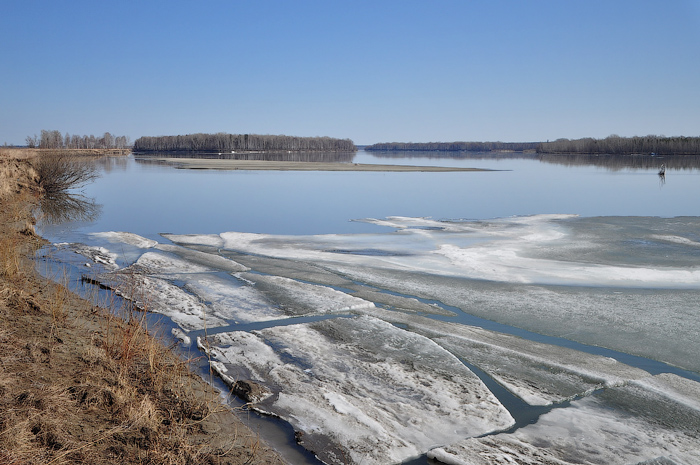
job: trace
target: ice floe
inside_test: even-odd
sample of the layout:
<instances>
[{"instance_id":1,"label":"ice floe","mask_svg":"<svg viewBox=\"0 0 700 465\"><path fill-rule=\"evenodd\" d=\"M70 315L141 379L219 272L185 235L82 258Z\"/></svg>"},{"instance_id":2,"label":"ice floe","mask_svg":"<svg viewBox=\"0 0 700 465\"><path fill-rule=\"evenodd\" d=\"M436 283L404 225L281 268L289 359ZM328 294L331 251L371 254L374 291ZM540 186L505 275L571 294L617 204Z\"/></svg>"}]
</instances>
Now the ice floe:
<instances>
[{"instance_id":1,"label":"ice floe","mask_svg":"<svg viewBox=\"0 0 700 465\"><path fill-rule=\"evenodd\" d=\"M197 297L199 301L205 302L211 313L219 321L228 321L228 324L235 323L246 323L267 321L285 318L285 313L273 302L268 299L259 291L253 287L233 278L210 274L194 274L187 277L183 287L191 294ZM209 327L220 326L219 324L209 325Z\"/></svg>"},{"instance_id":2,"label":"ice floe","mask_svg":"<svg viewBox=\"0 0 700 465\"><path fill-rule=\"evenodd\" d=\"M100 283L113 289L117 294L134 303L137 308L167 316L176 324L186 331L229 324L225 320L214 315L207 311L207 307L196 297L167 280L143 274L140 270L128 267L111 273L102 274L97 277Z\"/></svg>"},{"instance_id":3,"label":"ice floe","mask_svg":"<svg viewBox=\"0 0 700 465\"><path fill-rule=\"evenodd\" d=\"M173 254L190 263L197 264L209 268L233 273L234 272L247 271L249 268L229 259L216 254L202 252L169 244L157 244L156 249Z\"/></svg>"},{"instance_id":4,"label":"ice floe","mask_svg":"<svg viewBox=\"0 0 700 465\"><path fill-rule=\"evenodd\" d=\"M118 268L116 261L118 255L109 251L109 250L104 247L87 245L79 243L66 243L62 244L54 244L58 247L65 247L87 258L92 261L92 263L101 265L108 270L114 270Z\"/></svg>"},{"instance_id":5,"label":"ice floe","mask_svg":"<svg viewBox=\"0 0 700 465\"><path fill-rule=\"evenodd\" d=\"M123 232L109 231L107 232L100 232L90 233L91 236L97 238L107 240L114 243L119 243L126 244L145 249L155 247L158 243L158 242L130 232Z\"/></svg>"},{"instance_id":6,"label":"ice floe","mask_svg":"<svg viewBox=\"0 0 700 465\"><path fill-rule=\"evenodd\" d=\"M470 326L388 311L377 311L371 312L374 316L395 324L399 323L408 330L427 337L470 364L478 367L510 391L531 405L548 405L588 394L600 388L618 386L650 376L648 372L619 362L611 358L585 353L575 350L523 339L519 337Z\"/></svg>"},{"instance_id":7,"label":"ice floe","mask_svg":"<svg viewBox=\"0 0 700 465\"><path fill-rule=\"evenodd\" d=\"M386 233L347 235L286 236L232 232L210 235L162 235L174 244L161 244L118 233L103 235L89 253L116 266L131 260L125 269L100 275L107 282L119 283L120 293L174 320L173 336L188 344L194 330L215 328L206 339L198 332L198 346L211 354L211 366L231 387L242 381L259 384L266 395L252 399L256 409L283 417L293 425L303 446L315 452L327 463L396 464L426 452L445 463L599 464L699 464L700 384L674 375L654 375L611 359L465 325L468 314L533 331L657 359L700 372L697 302L700 297L700 275L697 221L644 218L579 218L572 215L541 215L481 221L452 221L399 217L365 221L395 229ZM542 414L534 425L522 421L510 432L513 418L468 366L496 381L494 391L505 397L506 389L534 407L517 404Z\"/></svg>"},{"instance_id":8,"label":"ice floe","mask_svg":"<svg viewBox=\"0 0 700 465\"><path fill-rule=\"evenodd\" d=\"M281 308L289 315L303 315L311 313L318 314L342 312L348 312L360 309L375 308L374 303L325 286L314 284L306 283L284 277L263 275L251 273L242 273L235 275L255 284L256 288L273 300L280 303Z\"/></svg>"},{"instance_id":9,"label":"ice floe","mask_svg":"<svg viewBox=\"0 0 700 465\"><path fill-rule=\"evenodd\" d=\"M605 390L603 395L589 397L575 401L567 409L555 409L542 416L536 424L522 428L511 434L500 434L479 438L473 438L445 447L437 448L429 452L427 456L448 464L488 465L495 464L607 464L611 465L644 464L667 464L688 465L700 463L700 413L696 407L699 384L692 381L679 379L673 375L661 375L625 386ZM666 394L674 391L675 400ZM688 402L680 400L683 395Z\"/></svg>"},{"instance_id":10,"label":"ice floe","mask_svg":"<svg viewBox=\"0 0 700 465\"><path fill-rule=\"evenodd\" d=\"M284 236L229 232L218 235L165 236L174 241L192 246L215 244L220 253L252 257L245 265L254 268L267 260L264 272L274 274L273 264L290 263L280 274L294 273L294 278L305 281L326 280L333 274L352 283L343 286L358 289L361 285L413 297L439 301L474 315L534 331L656 359L700 372L700 360L694 350L700 331L700 320L693 317L694 303L700 299L700 274L698 248L676 238L669 248L657 242L660 231L666 236L685 237L692 243L697 224L690 221L641 218L578 218L572 215L537 215L484 221L438 221L429 219L393 217L386 220L366 220L396 228L396 232L349 235ZM302 265L324 271L304 276Z\"/></svg>"},{"instance_id":11,"label":"ice floe","mask_svg":"<svg viewBox=\"0 0 700 465\"><path fill-rule=\"evenodd\" d=\"M157 251L149 251L141 255L135 263L135 266L142 268L143 272L151 274L173 274L210 272L212 269L205 266L182 259L174 255L167 254Z\"/></svg>"},{"instance_id":12,"label":"ice floe","mask_svg":"<svg viewBox=\"0 0 700 465\"><path fill-rule=\"evenodd\" d=\"M247 375L274 390L277 394L263 402L260 408L286 419L303 434L303 442L327 463L342 463L343 454L353 463L374 464L397 463L419 455L436 446L502 429L512 425L514 420L478 378L456 358L427 338L401 329L375 318L366 316L271 328L251 333L238 332L218 334L209 338L209 351L218 363L215 368L230 379ZM245 370L232 374L229 370L242 364Z\"/></svg>"}]
</instances>

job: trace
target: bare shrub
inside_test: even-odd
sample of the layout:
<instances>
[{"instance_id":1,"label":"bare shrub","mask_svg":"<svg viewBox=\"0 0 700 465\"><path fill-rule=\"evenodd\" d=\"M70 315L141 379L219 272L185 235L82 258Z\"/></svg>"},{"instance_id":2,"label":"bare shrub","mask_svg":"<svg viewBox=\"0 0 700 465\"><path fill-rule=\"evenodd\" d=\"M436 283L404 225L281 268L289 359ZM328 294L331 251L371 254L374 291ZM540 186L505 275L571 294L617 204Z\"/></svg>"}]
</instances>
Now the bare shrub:
<instances>
[{"instance_id":1,"label":"bare shrub","mask_svg":"<svg viewBox=\"0 0 700 465\"><path fill-rule=\"evenodd\" d=\"M40 186L44 189L46 196L51 197L64 193L69 189L81 187L97 178L99 176L94 164L90 160L81 158L71 154L58 151L54 152L44 152L33 161L38 174Z\"/></svg>"}]
</instances>

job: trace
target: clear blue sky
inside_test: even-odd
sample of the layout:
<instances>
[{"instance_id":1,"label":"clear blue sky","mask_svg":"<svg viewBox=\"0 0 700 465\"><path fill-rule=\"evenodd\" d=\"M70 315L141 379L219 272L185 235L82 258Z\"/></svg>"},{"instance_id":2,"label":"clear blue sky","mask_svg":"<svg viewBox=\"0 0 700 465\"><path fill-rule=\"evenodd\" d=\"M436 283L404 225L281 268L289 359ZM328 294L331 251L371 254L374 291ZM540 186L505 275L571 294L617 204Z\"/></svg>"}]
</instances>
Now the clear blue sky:
<instances>
[{"instance_id":1,"label":"clear blue sky","mask_svg":"<svg viewBox=\"0 0 700 465\"><path fill-rule=\"evenodd\" d=\"M651 134L700 136L700 0L590 0L334 1L207 1L108 1L0 0L0 143L24 144L25 137L47 129L75 134L110 133L131 136L218 132L347 137L359 144L399 141L533 141L566 138L646 135Z\"/></svg>"}]
</instances>

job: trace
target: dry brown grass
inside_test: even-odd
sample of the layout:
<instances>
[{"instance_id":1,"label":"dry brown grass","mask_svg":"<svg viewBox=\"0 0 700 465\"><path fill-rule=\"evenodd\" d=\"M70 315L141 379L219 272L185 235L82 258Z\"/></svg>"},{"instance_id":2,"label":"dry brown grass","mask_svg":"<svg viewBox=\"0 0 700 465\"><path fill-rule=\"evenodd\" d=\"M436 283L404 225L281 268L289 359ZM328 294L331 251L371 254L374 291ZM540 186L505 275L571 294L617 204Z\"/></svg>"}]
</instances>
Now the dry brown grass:
<instances>
[{"instance_id":1,"label":"dry brown grass","mask_svg":"<svg viewBox=\"0 0 700 465\"><path fill-rule=\"evenodd\" d=\"M37 149L24 148L14 147L0 147L0 157L11 159L23 159L30 158L36 155Z\"/></svg>"},{"instance_id":2,"label":"dry brown grass","mask_svg":"<svg viewBox=\"0 0 700 465\"><path fill-rule=\"evenodd\" d=\"M8 278L14 278L19 273L20 269L19 261L20 257L17 239L13 237L0 237L0 276Z\"/></svg>"},{"instance_id":3,"label":"dry brown grass","mask_svg":"<svg viewBox=\"0 0 700 465\"><path fill-rule=\"evenodd\" d=\"M72 154L78 156L92 156L115 155L128 155L132 151L129 149L46 149L19 147L0 147L0 158L23 159L37 157L35 156L50 153L59 153L57 152Z\"/></svg>"},{"instance_id":4,"label":"dry brown grass","mask_svg":"<svg viewBox=\"0 0 700 465\"><path fill-rule=\"evenodd\" d=\"M0 212L0 384L0 464L28 465L41 464L147 464L154 465L283 463L276 455L264 447L257 436L246 429L220 400L219 393L191 372L189 361L181 359L148 328L143 313L99 306L68 291L66 275L59 275L58 283L41 278L34 272L34 262L26 257L42 243L36 237L20 232L26 214L32 210L9 205L19 197L3 197ZM107 302L119 306L120 299L113 296ZM114 315L127 314L126 320Z\"/></svg>"}]
</instances>

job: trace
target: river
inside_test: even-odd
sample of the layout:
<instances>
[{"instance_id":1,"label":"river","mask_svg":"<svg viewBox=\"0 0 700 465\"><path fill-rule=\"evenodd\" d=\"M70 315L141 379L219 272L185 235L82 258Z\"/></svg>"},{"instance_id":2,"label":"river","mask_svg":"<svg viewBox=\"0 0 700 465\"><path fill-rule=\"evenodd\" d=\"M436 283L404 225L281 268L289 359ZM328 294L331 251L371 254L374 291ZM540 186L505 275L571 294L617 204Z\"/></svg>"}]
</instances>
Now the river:
<instances>
[{"instance_id":1,"label":"river","mask_svg":"<svg viewBox=\"0 0 700 465\"><path fill-rule=\"evenodd\" d=\"M235 171L189 170L145 157L111 158L100 161L101 178L84 188L83 197L95 200L89 214L60 224L43 224L39 232L56 246L49 255L76 276L88 275L113 286L138 267L140 288L149 296L150 310L163 317L186 351L207 351L221 380L253 379L266 387L268 396L257 405L292 424L303 444L327 463L426 463L428 457L467 462L477 452L494 457L511 447L511 457L530 458L540 454L560 460L602 460L611 463L637 463L662 457L675 463L691 463L697 459L698 408L700 321L697 316L700 287L700 162L693 157L586 157L501 154L369 153L335 155L341 163L406 164L481 168L487 171L432 173ZM275 438L294 463L316 460ZM597 432L585 442L581 437L587 428ZM662 162L666 167L666 177L656 175Z\"/></svg>"}]
</instances>

